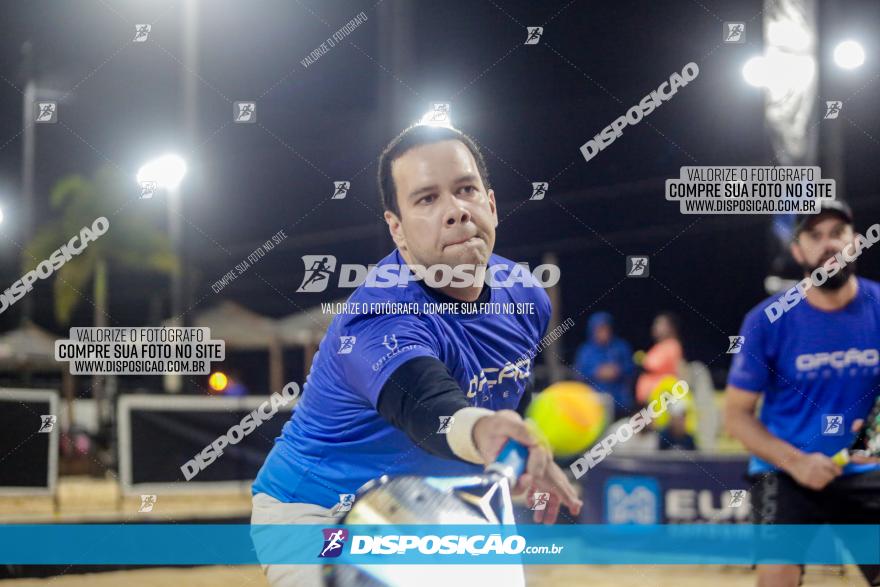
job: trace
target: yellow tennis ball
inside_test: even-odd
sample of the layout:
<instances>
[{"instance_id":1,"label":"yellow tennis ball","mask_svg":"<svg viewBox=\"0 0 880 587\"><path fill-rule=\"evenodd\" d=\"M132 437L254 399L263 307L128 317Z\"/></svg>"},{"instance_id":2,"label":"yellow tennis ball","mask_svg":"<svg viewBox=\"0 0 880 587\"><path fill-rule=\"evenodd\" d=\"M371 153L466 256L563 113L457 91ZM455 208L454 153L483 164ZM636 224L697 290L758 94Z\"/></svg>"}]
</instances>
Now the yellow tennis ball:
<instances>
[{"instance_id":1,"label":"yellow tennis ball","mask_svg":"<svg viewBox=\"0 0 880 587\"><path fill-rule=\"evenodd\" d=\"M633 353L633 362L637 365L641 366L646 358L646 352L643 350L638 350Z\"/></svg>"},{"instance_id":2,"label":"yellow tennis ball","mask_svg":"<svg viewBox=\"0 0 880 587\"><path fill-rule=\"evenodd\" d=\"M682 402L685 412L685 429L690 434L696 434L697 420L696 408L692 394L688 393L678 401ZM663 393L670 395L676 395L674 390L678 384L678 380L675 376L667 375L660 380L652 392L649 398L649 402L653 401L657 401L659 406L660 398ZM660 430L665 428L669 425L670 417L668 409L660 413L660 415L653 419L653 425L655 429Z\"/></svg>"},{"instance_id":3,"label":"yellow tennis ball","mask_svg":"<svg viewBox=\"0 0 880 587\"><path fill-rule=\"evenodd\" d=\"M605 428L605 412L598 394L586 384L572 381L563 381L553 384L535 396L527 411L527 415L545 437L556 456L565 457L584 452L590 445L594 443Z\"/></svg>"}]
</instances>

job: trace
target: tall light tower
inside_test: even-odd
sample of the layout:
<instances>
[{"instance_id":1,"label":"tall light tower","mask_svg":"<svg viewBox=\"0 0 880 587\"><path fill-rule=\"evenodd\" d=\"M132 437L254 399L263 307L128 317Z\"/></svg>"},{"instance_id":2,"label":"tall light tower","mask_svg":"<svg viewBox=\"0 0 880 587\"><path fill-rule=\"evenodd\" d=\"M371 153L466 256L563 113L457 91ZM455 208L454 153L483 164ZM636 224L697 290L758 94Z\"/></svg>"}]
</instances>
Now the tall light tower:
<instances>
[{"instance_id":1,"label":"tall light tower","mask_svg":"<svg viewBox=\"0 0 880 587\"><path fill-rule=\"evenodd\" d=\"M167 204L169 235L173 251L178 255L181 248L181 211L180 184L185 176L187 168L186 163L180 156L172 154L166 154L143 165L138 172L136 178L138 183L153 182L167 192ZM171 277L171 326L181 326L183 310L183 268L179 262L173 269ZM182 390L182 380L179 376L166 377L165 384L168 391L176 393Z\"/></svg>"}]
</instances>

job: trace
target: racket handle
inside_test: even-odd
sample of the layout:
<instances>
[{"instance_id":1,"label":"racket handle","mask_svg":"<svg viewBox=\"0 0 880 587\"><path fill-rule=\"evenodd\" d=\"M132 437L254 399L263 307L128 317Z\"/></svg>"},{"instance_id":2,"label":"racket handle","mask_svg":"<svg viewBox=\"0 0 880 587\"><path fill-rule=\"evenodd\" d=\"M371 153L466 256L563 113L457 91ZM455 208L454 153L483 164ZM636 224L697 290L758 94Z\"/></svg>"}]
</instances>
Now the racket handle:
<instances>
[{"instance_id":1,"label":"racket handle","mask_svg":"<svg viewBox=\"0 0 880 587\"><path fill-rule=\"evenodd\" d=\"M486 472L496 472L510 479L512 484L525 472L528 456L528 448L515 440L509 439L504 445L493 463L487 466Z\"/></svg>"}]
</instances>

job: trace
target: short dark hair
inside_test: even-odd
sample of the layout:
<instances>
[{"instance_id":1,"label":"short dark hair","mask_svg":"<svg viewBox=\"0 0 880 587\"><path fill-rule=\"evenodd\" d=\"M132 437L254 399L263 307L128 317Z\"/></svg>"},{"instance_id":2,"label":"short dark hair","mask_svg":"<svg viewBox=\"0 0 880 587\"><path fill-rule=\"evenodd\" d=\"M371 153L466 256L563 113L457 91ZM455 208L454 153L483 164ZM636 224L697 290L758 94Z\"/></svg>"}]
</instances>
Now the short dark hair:
<instances>
[{"instance_id":1,"label":"short dark hair","mask_svg":"<svg viewBox=\"0 0 880 587\"><path fill-rule=\"evenodd\" d=\"M476 163L478 171L486 190L490 189L488 170L483 156L473 139L460 131L451 127L422 124L416 124L404 130L387 145L379 158L378 176L379 192L383 210L390 211L400 217L400 210L397 198L397 194L391 170L393 162L411 149L423 145L449 140L457 140L463 143L471 153Z\"/></svg>"},{"instance_id":2,"label":"short dark hair","mask_svg":"<svg viewBox=\"0 0 880 587\"><path fill-rule=\"evenodd\" d=\"M667 320L672 328L675 332L677 337L681 337L681 321L680 317L676 313L669 311L663 311L657 314L656 318L663 318Z\"/></svg>"}]
</instances>

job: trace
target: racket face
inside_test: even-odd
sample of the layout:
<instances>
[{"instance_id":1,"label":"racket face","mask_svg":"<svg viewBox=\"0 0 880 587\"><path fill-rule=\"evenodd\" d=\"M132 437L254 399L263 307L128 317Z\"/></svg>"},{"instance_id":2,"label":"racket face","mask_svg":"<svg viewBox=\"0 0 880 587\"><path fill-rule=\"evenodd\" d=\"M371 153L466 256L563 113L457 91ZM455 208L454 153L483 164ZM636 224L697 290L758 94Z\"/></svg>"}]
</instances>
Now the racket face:
<instances>
[{"instance_id":1,"label":"racket face","mask_svg":"<svg viewBox=\"0 0 880 587\"><path fill-rule=\"evenodd\" d=\"M404 524L453 524L482 525L512 518L508 479L491 476L468 476L464 477L400 477L391 479L385 477L369 482L359 490L355 503L344 519L344 524L373 525ZM521 587L525 585L522 565L447 565L333 565L326 569L326 580L330 587L406 587L413 585L446 587L463 584L499 584L508 587ZM487 514L486 507L493 509Z\"/></svg>"},{"instance_id":2,"label":"racket face","mask_svg":"<svg viewBox=\"0 0 880 587\"><path fill-rule=\"evenodd\" d=\"M488 468L488 474L456 477L382 477L366 483L357 493L354 505L342 521L346 524L369 525L412 524L514 524L511 482L523 472L528 452L522 445L509 440L496 462ZM327 581L333 587L400 587L418 584L427 587L438 585L475 584L478 577L481 583L521 587L525 585L522 565L492 565L484 567L469 565L358 565L333 566L327 570Z\"/></svg>"},{"instance_id":3,"label":"racket face","mask_svg":"<svg viewBox=\"0 0 880 587\"><path fill-rule=\"evenodd\" d=\"M481 482L481 477L447 478L433 485L439 478L400 477L393 479L383 479L365 487L355 500L355 504L344 519L345 524L486 524L488 520L454 493L454 487Z\"/></svg>"},{"instance_id":4,"label":"racket face","mask_svg":"<svg viewBox=\"0 0 880 587\"><path fill-rule=\"evenodd\" d=\"M480 477L458 478L430 478L402 477L391 479L384 477L368 483L359 491L354 505L343 520L345 524L374 525L403 524L487 524L486 519L478 514L476 510L459 499L453 492L453 488L467 482L478 482ZM328 583L333 587L401 587L414 584L425 584L426 570L423 565L415 565L415 569L404 566L362 565L341 565L328 569ZM450 568L433 570L437 577L449 578ZM431 481L440 481L436 487Z\"/></svg>"}]
</instances>

